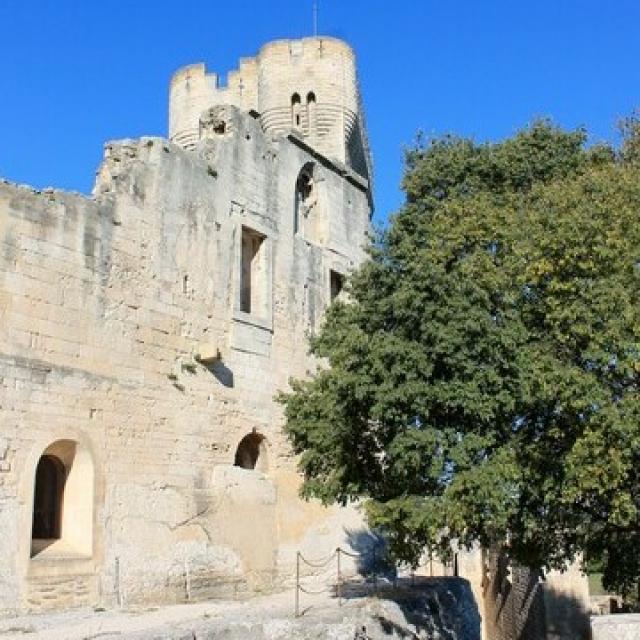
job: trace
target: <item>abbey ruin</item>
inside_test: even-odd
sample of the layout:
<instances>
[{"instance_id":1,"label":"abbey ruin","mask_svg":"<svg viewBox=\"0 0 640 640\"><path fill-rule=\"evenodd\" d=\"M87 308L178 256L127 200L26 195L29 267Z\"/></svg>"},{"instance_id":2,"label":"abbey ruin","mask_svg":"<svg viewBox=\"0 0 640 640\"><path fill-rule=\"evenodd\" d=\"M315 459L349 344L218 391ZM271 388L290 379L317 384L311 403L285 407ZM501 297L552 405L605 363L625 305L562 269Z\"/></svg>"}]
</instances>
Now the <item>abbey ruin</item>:
<instances>
[{"instance_id":1,"label":"abbey ruin","mask_svg":"<svg viewBox=\"0 0 640 640\"><path fill-rule=\"evenodd\" d=\"M256 58L242 60L224 88L200 64L177 71L170 85L170 140L147 138L107 144L92 198L56 191L39 192L5 183L0 186L0 230L3 242L0 268L1 370L2 390L0 555L11 560L0 565L0 608L53 607L141 600L167 601L183 598L183 574L188 564L194 598L271 588L290 573L294 551L305 546L320 554L339 543L342 515L299 500L295 462L280 431L281 410L273 398L292 376L304 376L311 367L306 340L350 269L361 262L371 214L368 160L352 51L343 42L327 39L268 43Z\"/></svg>"},{"instance_id":2,"label":"abbey ruin","mask_svg":"<svg viewBox=\"0 0 640 640\"><path fill-rule=\"evenodd\" d=\"M327 306L340 293L346 276L364 260L372 210L372 171L353 51L341 40L320 37L267 43L255 58L243 58L224 84L201 64L181 68L170 81L169 139L151 137L107 143L92 196L0 183L0 552L0 612L37 611L89 605L110 607L125 603L185 601L185 574L191 600L270 591L290 582L297 550L315 558L327 555L363 524L356 508L328 508L299 499L296 461L282 432L282 409L273 399L292 377L304 377L317 366L308 354L308 335L317 329ZM482 615L507 615L501 582L486 573L487 562L479 552L460 556L459 572L471 582ZM578 599L584 599L584 582L576 573L556 580ZM514 584L526 601L531 583Z\"/></svg>"}]
</instances>

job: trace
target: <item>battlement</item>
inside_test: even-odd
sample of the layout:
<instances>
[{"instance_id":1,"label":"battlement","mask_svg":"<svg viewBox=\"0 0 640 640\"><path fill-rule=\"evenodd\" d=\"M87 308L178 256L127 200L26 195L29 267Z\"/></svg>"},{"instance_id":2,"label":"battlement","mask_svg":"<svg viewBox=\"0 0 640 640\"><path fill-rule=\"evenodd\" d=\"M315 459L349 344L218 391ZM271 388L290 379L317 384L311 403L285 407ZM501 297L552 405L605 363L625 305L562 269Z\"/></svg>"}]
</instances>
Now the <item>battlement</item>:
<instances>
[{"instance_id":1,"label":"battlement","mask_svg":"<svg viewBox=\"0 0 640 640\"><path fill-rule=\"evenodd\" d=\"M229 104L246 112L253 111L259 114L262 127L266 134L274 137L294 132L315 150L348 166L369 180L371 173L371 166L357 78L354 52L348 44L335 38L312 37L298 40L277 40L265 44L255 57L242 58L237 69L229 72L225 84L217 73L208 71L203 63L186 66L175 73L170 83L169 138L186 149L194 149L199 139L201 113L214 106Z\"/></svg>"}]
</instances>

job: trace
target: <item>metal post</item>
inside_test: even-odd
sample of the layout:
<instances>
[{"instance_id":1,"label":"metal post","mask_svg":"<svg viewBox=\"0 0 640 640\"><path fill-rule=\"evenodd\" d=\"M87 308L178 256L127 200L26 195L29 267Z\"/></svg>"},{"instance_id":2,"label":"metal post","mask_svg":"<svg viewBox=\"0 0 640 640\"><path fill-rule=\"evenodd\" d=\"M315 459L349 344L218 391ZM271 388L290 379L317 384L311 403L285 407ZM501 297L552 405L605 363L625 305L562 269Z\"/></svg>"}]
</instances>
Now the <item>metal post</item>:
<instances>
[{"instance_id":1,"label":"metal post","mask_svg":"<svg viewBox=\"0 0 640 640\"><path fill-rule=\"evenodd\" d=\"M185 593L187 602L191 602L191 587L190 572L188 560L185 555L184 563L185 571Z\"/></svg>"},{"instance_id":2,"label":"metal post","mask_svg":"<svg viewBox=\"0 0 640 640\"><path fill-rule=\"evenodd\" d=\"M120 609L122 606L122 601L120 587L120 561L119 557L115 557L115 573L114 580L115 582L116 598L117 605Z\"/></svg>"},{"instance_id":3,"label":"metal post","mask_svg":"<svg viewBox=\"0 0 640 640\"><path fill-rule=\"evenodd\" d=\"M377 575L378 569L377 554L375 544L373 547L373 578L374 594L376 597L378 593L377 582Z\"/></svg>"},{"instance_id":4,"label":"metal post","mask_svg":"<svg viewBox=\"0 0 640 640\"><path fill-rule=\"evenodd\" d=\"M295 603L295 618L299 617L299 593L300 571L300 553L299 550L296 554L296 580Z\"/></svg>"},{"instance_id":5,"label":"metal post","mask_svg":"<svg viewBox=\"0 0 640 640\"><path fill-rule=\"evenodd\" d=\"M337 557L337 588L339 600L339 606L342 606L342 584L341 561L341 549L338 547L336 551Z\"/></svg>"}]
</instances>

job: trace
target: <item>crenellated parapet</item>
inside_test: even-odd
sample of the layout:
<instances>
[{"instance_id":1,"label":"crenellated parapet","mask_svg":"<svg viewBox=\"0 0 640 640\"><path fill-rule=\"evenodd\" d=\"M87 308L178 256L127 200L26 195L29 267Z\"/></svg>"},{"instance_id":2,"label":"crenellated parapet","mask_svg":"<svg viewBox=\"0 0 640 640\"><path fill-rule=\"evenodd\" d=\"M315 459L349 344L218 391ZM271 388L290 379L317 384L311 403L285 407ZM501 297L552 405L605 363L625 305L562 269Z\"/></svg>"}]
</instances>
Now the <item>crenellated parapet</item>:
<instances>
[{"instance_id":1,"label":"crenellated parapet","mask_svg":"<svg viewBox=\"0 0 640 640\"><path fill-rule=\"evenodd\" d=\"M203 63L181 68L173 77L170 89L169 138L186 149L193 149L199 140L201 113L216 105L233 105L246 112L253 111L258 115L264 132L273 137L294 132L319 153L345 164L364 177L370 179L371 167L357 78L354 51L344 42L335 38L315 37L298 40L279 40L264 45L256 57L242 59L238 69L229 73L226 85L222 86L218 74L208 73Z\"/></svg>"}]
</instances>

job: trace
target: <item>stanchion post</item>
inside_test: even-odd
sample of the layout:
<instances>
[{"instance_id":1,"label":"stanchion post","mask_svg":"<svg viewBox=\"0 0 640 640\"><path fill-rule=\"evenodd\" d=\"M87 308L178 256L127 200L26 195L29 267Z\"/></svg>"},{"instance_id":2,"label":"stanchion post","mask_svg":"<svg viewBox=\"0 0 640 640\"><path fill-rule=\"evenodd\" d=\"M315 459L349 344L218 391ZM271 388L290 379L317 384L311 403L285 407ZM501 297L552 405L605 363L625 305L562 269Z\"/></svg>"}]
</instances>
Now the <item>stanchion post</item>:
<instances>
[{"instance_id":1,"label":"stanchion post","mask_svg":"<svg viewBox=\"0 0 640 640\"><path fill-rule=\"evenodd\" d=\"M122 600L120 586L120 558L116 556L115 561L114 580L115 584L116 600L118 608L122 608Z\"/></svg>"},{"instance_id":2,"label":"stanchion post","mask_svg":"<svg viewBox=\"0 0 640 640\"><path fill-rule=\"evenodd\" d=\"M300 575L300 553L298 550L296 553L296 579L295 602L295 618L299 617L299 597Z\"/></svg>"},{"instance_id":3,"label":"stanchion post","mask_svg":"<svg viewBox=\"0 0 640 640\"><path fill-rule=\"evenodd\" d=\"M339 546L336 551L337 557L337 588L339 600L339 606L342 606L342 584L341 561L341 549Z\"/></svg>"},{"instance_id":4,"label":"stanchion post","mask_svg":"<svg viewBox=\"0 0 640 640\"><path fill-rule=\"evenodd\" d=\"M377 581L378 573L378 563L376 546L374 544L373 549L373 578L374 594L377 598L378 592L378 579Z\"/></svg>"}]
</instances>

